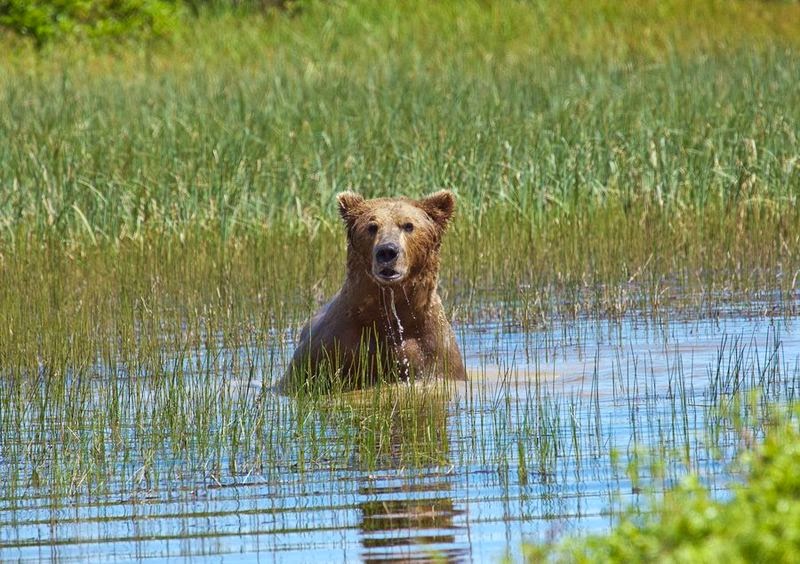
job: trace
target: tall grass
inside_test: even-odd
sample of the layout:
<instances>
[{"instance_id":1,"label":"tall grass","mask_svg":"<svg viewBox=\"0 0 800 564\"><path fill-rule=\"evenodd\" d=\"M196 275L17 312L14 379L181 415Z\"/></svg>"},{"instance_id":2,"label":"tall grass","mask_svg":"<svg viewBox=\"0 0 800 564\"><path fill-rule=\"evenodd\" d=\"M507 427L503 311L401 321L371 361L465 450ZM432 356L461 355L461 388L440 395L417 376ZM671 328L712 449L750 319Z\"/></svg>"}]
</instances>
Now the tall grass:
<instances>
[{"instance_id":1,"label":"tall grass","mask_svg":"<svg viewBox=\"0 0 800 564\"><path fill-rule=\"evenodd\" d=\"M266 287L281 302L302 292L328 295L340 279L342 236L334 211L334 193L347 187L372 195L419 195L444 186L459 194L459 218L445 248L445 286L463 295L481 288L537 289L527 303L570 302L574 311L628 309L643 299L657 305L676 292L698 291L703 297L736 290L771 289L790 297L795 289L800 238L798 148L797 38L791 31L800 16L798 5L742 2L594 3L565 3L456 4L403 2L377 8L368 3L310 3L298 11L246 17L207 16L179 30L169 44L111 47L52 46L38 53L14 42L0 66L0 235L4 286L21 287L23 264L51 256L69 270L97 269L98 283L121 267L120 284L146 288L155 273L182 294L196 283L206 288L205 301L247 279L240 292L248 297ZM152 264L134 271L121 262ZM644 288L632 298L628 283Z\"/></svg>"},{"instance_id":2,"label":"tall grass","mask_svg":"<svg viewBox=\"0 0 800 564\"><path fill-rule=\"evenodd\" d=\"M0 230L5 241L49 235L88 243L201 231L223 239L245 232L294 226L309 230L332 217L333 193L351 187L371 195L401 193L417 195L443 185L458 190L465 220L474 224L495 208L516 212L513 221L541 229L545 219L613 205L615 221L631 213L681 215L707 209L719 214L792 208L798 194L797 139L796 39L790 32L800 13L797 6L727 2L645 4L620 8L617 3L515 3L502 5L402 3L378 7L359 2L312 4L295 16L276 14L263 18L203 19L167 44L107 54L80 47L8 54L2 64L0 134Z\"/></svg>"}]
</instances>

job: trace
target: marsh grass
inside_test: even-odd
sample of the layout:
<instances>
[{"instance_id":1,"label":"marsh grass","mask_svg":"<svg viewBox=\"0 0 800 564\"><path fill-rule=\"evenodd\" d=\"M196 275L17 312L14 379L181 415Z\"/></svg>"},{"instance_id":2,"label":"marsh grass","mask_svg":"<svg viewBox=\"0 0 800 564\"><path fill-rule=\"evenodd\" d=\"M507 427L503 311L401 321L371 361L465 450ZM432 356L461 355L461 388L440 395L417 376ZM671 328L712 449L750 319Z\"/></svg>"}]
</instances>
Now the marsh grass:
<instances>
[{"instance_id":1,"label":"marsh grass","mask_svg":"<svg viewBox=\"0 0 800 564\"><path fill-rule=\"evenodd\" d=\"M316 5L301 15L201 20L192 28L199 36L177 37L172 45L108 54L77 46L41 55L18 50L2 62L0 133L0 232L7 243L48 237L84 245L173 235L201 242L271 229L295 229L312 236L332 224L334 192L350 187L372 195L420 195L439 187L455 188L461 199L461 218L476 226L498 212L534 231L571 216L613 210L606 223L616 223L621 210L644 221L697 220L697 216L781 215L795 206L798 191L797 144L796 36L788 32L800 13L796 5L765 4L751 10L746 2L676 2L624 10L602 3L590 10L571 2L503 7L443 3L417 10L412 2L376 9L363 2ZM645 31L638 44L624 37ZM558 33L570 21L573 33Z\"/></svg>"},{"instance_id":2,"label":"marsh grass","mask_svg":"<svg viewBox=\"0 0 800 564\"><path fill-rule=\"evenodd\" d=\"M487 378L480 367L467 384L415 383L383 384L357 392L300 395L293 398L277 395L268 388L270 373L283 364L266 357L258 333L250 335L247 343L231 350L213 339L150 345L79 364L68 357L31 367L21 366L5 375L0 398L0 421L3 425L3 499L12 506L30 492L52 496L52 503L74 496L164 494L185 484L272 483L284 476L388 469L409 470L432 467L493 468L505 488L557 482L561 476L602 471L612 494L614 481L624 480L636 488L654 478L667 483L689 470L706 473L715 456L723 460L757 440L774 404L795 400L798 370L783 354L779 334L771 330L764 344L741 337L722 339L714 360L708 364L706 381L686 369L684 354L666 352L666 367L633 354L619 358L608 375L599 373L590 359L577 384L567 385L544 366L522 373L512 358L500 367L499 375Z\"/></svg>"},{"instance_id":3,"label":"marsh grass","mask_svg":"<svg viewBox=\"0 0 800 564\"><path fill-rule=\"evenodd\" d=\"M114 53L78 46L35 53L16 48L4 61L0 81L0 270L6 292L28 287L35 308L37 292L51 292L49 307L29 322L55 328L51 318L72 299L94 308L91 326L109 327L117 311L160 306L199 313L206 308L255 307L285 331L290 315L305 316L342 281L343 242L333 203L337 190L355 189L370 195L420 195L445 186L459 195L458 218L444 248L443 286L458 317L496 308L499 300L533 325L556 315L622 314L640 307L650 311L684 301L711 316L732 297L792 310L800 265L798 109L796 37L788 31L800 12L795 4L691 3L676 2L625 9L602 2L588 9L571 2L509 6L400 4L376 10L363 3L315 4L294 15L201 18L166 46L130 47Z\"/></svg>"}]
</instances>

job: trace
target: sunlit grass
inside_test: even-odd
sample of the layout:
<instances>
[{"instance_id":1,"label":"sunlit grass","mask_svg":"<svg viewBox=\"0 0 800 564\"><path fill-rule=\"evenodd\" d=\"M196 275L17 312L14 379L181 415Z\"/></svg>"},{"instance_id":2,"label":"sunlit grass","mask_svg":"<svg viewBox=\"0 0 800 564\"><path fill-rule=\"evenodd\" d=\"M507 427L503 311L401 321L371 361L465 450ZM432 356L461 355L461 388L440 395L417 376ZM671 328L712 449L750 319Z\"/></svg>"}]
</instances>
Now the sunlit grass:
<instances>
[{"instance_id":1,"label":"sunlit grass","mask_svg":"<svg viewBox=\"0 0 800 564\"><path fill-rule=\"evenodd\" d=\"M0 130L0 233L5 241L50 236L82 244L147 238L163 234L225 238L270 228L313 230L332 217L334 192L350 187L370 194L421 194L443 185L459 192L463 218L475 225L490 209L516 210L515 222L542 228L544 220L611 204L669 218L706 207L719 214L756 210L787 210L795 205L798 191L798 110L796 37L788 32L800 11L794 4L732 2L666 3L627 6L563 2L496 6L439 3L420 9L413 3L371 9L369 4L322 3L297 15L202 20L191 28L199 35L177 36L172 44L126 49L109 54L81 47L53 47L44 53L17 51L2 61Z\"/></svg>"}]
</instances>

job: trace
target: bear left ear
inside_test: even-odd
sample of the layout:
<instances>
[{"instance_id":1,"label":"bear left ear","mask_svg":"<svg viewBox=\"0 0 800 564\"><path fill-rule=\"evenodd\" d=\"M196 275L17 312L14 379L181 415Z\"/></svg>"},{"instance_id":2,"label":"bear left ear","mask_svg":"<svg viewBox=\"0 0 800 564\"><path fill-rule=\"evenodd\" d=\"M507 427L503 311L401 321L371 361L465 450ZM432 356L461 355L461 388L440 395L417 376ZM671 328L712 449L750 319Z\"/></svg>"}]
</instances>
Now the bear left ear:
<instances>
[{"instance_id":1,"label":"bear left ear","mask_svg":"<svg viewBox=\"0 0 800 564\"><path fill-rule=\"evenodd\" d=\"M353 224L360 213L362 206L365 201L363 197L360 195L351 191L346 191L338 194L337 199L340 215L349 228Z\"/></svg>"},{"instance_id":2,"label":"bear left ear","mask_svg":"<svg viewBox=\"0 0 800 564\"><path fill-rule=\"evenodd\" d=\"M446 228L454 213L456 201L454 193L449 190L442 190L424 198L419 201L419 205L436 223L442 229Z\"/></svg>"}]
</instances>

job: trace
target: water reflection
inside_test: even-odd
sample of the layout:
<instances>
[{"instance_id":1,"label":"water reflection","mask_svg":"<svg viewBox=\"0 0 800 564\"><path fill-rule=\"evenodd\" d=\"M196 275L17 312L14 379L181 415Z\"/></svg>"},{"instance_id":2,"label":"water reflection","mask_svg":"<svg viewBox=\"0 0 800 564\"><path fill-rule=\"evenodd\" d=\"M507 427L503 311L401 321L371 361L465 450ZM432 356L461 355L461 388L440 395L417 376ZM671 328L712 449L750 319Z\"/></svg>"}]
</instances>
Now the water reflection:
<instances>
[{"instance_id":1,"label":"water reflection","mask_svg":"<svg viewBox=\"0 0 800 564\"><path fill-rule=\"evenodd\" d=\"M213 395L231 410L212 415L222 423L211 433L219 449L195 447L176 460L172 442L160 447L150 429L121 426L119 436L108 434L105 456L116 471L87 496L79 480L72 496L47 490L31 472L78 465L45 456L32 467L15 462L43 437L35 429L4 427L0 443L0 561L54 559L71 560L203 558L284 562L465 560L498 562L506 553L520 561L523 540L555 540L562 534L603 531L626 505L641 502L640 489L668 487L689 470L699 473L712 490L726 487L731 478L726 465L743 443L725 414L750 402L733 403L733 393L756 391L768 401L795 400L800 388L800 335L796 320L730 319L643 326L639 320L573 323L536 332L510 331L505 327L468 327L464 332L464 352L473 378L454 390L402 385L360 394L338 395L300 406L290 398L266 395L256 410L249 387L235 401L226 398L230 387L217 376L231 374L213 360L202 357L208 379L197 380L187 367L187 386ZM123 441L143 439L150 457L139 459ZM643 463L634 481L628 469L632 459L646 461L649 452L661 466ZM249 437L234 432L237 424L254 435L240 446L215 437ZM130 408L119 415L122 422L138 422L139 406L130 398ZM91 456L85 469L101 468ZM76 433L97 433L94 429L75 428ZM159 399L143 394L145 404Z\"/></svg>"},{"instance_id":2,"label":"water reflection","mask_svg":"<svg viewBox=\"0 0 800 564\"><path fill-rule=\"evenodd\" d=\"M359 525L362 559L366 562L402 562L431 560L462 561L469 555L463 521L465 511L452 497L453 484L450 469L450 444L448 438L449 398L454 391L451 387L438 385L434 387L414 386L395 388L389 392L380 411L384 416L376 419L374 405L365 410L354 410L354 423L360 434L357 445L375 445L382 455L377 458L366 457L364 452L357 452L359 462L368 472L358 490L360 517ZM397 472L412 466L417 477L412 481Z\"/></svg>"},{"instance_id":3,"label":"water reflection","mask_svg":"<svg viewBox=\"0 0 800 564\"><path fill-rule=\"evenodd\" d=\"M361 493L373 499L360 503L361 517L360 525L362 550L362 557L365 562L396 562L419 561L433 559L456 562L465 559L468 554L468 549L463 528L457 522L464 513L450 496L451 486L446 479L438 483L426 483L413 486L394 487L390 486L365 488Z\"/></svg>"},{"instance_id":4,"label":"water reflection","mask_svg":"<svg viewBox=\"0 0 800 564\"><path fill-rule=\"evenodd\" d=\"M412 467L418 469L450 465L450 450L448 424L450 400L455 392L452 385L440 382L433 385L405 385L388 387L377 394L373 391L352 395L344 406L337 407L348 419L347 427L354 438L353 466L360 471L384 470Z\"/></svg>"}]
</instances>

